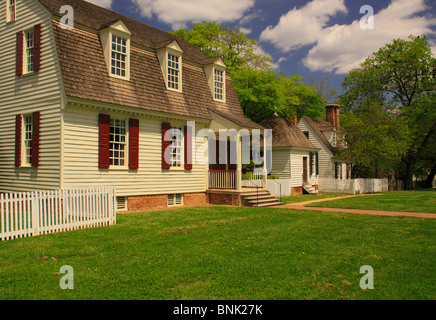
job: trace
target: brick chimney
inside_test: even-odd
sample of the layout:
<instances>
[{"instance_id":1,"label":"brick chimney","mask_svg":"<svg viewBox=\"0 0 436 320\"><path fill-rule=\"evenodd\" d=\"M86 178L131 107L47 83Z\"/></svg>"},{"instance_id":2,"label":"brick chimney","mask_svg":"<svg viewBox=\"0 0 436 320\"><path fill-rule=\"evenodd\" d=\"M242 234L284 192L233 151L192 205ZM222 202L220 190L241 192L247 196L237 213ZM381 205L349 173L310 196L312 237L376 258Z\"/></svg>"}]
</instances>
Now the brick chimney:
<instances>
[{"instance_id":1,"label":"brick chimney","mask_svg":"<svg viewBox=\"0 0 436 320\"><path fill-rule=\"evenodd\" d=\"M296 127L298 124L298 120L297 113L294 113L293 119L293 123Z\"/></svg>"},{"instance_id":2,"label":"brick chimney","mask_svg":"<svg viewBox=\"0 0 436 320\"><path fill-rule=\"evenodd\" d=\"M340 122L339 118L340 114L340 105L334 104L329 104L325 106L326 110L326 121L332 124L336 129L340 129Z\"/></svg>"}]
</instances>

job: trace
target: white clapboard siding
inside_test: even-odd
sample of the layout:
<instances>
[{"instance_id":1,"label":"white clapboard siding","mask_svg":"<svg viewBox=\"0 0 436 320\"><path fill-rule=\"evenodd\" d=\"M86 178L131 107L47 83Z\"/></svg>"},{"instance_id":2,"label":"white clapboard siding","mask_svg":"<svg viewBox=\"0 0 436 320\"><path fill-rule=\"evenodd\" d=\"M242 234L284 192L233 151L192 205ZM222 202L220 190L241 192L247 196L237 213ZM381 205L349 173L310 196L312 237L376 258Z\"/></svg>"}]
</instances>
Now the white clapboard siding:
<instances>
[{"instance_id":1,"label":"white clapboard siding","mask_svg":"<svg viewBox=\"0 0 436 320\"><path fill-rule=\"evenodd\" d=\"M5 24L5 7L6 1L0 1L0 102L0 192L15 192L46 189L58 189L60 185L60 107L62 92L60 71L57 60L57 55L49 12L37 1L33 0L16 1L17 20L13 23ZM20 114L30 114L35 111L41 111L40 150L40 165L39 169L31 168L15 168L14 162L15 154L15 115ZM41 69L38 73L16 77L16 32L28 30L38 23L42 23L41 62Z\"/></svg>"},{"instance_id":2,"label":"white clapboard siding","mask_svg":"<svg viewBox=\"0 0 436 320\"><path fill-rule=\"evenodd\" d=\"M272 165L271 174L273 175L277 175L282 179L290 178L291 171L290 166L291 161L290 156L290 149L288 148L273 148L272 151Z\"/></svg>"},{"instance_id":3,"label":"white clapboard siding","mask_svg":"<svg viewBox=\"0 0 436 320\"><path fill-rule=\"evenodd\" d=\"M71 187L61 190L38 191L22 193L12 193L0 194L0 240L5 240L73 230L103 226L116 224L116 205L115 188L104 186L81 186L79 187Z\"/></svg>"},{"instance_id":4,"label":"white clapboard siding","mask_svg":"<svg viewBox=\"0 0 436 320\"><path fill-rule=\"evenodd\" d=\"M318 151L319 157L319 177L334 177L334 169L332 161L333 156L329 149L325 145L318 137L315 132L303 117L298 124L298 128L302 131L309 131L309 141L315 146L321 149Z\"/></svg>"},{"instance_id":5,"label":"white clapboard siding","mask_svg":"<svg viewBox=\"0 0 436 320\"><path fill-rule=\"evenodd\" d=\"M186 121L151 118L146 116L123 114L68 104L63 112L64 128L64 156L63 183L68 184L77 184L81 185L92 184L97 184L113 186L117 188L117 196L126 196L160 194L172 194L198 192L206 192L207 170L207 165L194 162L193 169L188 171L181 168L173 170L162 170L162 138L161 134L162 122L168 122L175 126L180 127L186 126ZM110 114L112 118L122 119L135 118L139 120L140 131L139 136L139 170L119 169L98 169L98 141L99 137L98 126L98 112ZM198 139L194 137L193 145L198 149L205 143L204 139ZM196 123L196 131L205 127Z\"/></svg>"}]
</instances>

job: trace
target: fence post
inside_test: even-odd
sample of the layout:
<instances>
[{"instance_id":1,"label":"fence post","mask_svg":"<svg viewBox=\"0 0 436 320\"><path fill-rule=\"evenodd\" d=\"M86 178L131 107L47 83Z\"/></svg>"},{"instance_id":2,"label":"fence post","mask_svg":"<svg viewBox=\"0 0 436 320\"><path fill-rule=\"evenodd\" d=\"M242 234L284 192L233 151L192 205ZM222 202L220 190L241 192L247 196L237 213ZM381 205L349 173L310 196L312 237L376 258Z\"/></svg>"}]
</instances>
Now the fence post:
<instances>
[{"instance_id":1,"label":"fence post","mask_svg":"<svg viewBox=\"0 0 436 320\"><path fill-rule=\"evenodd\" d=\"M31 195L32 215L32 235L35 236L39 235L39 210L40 210L38 197L37 196L35 192L32 192Z\"/></svg>"}]
</instances>

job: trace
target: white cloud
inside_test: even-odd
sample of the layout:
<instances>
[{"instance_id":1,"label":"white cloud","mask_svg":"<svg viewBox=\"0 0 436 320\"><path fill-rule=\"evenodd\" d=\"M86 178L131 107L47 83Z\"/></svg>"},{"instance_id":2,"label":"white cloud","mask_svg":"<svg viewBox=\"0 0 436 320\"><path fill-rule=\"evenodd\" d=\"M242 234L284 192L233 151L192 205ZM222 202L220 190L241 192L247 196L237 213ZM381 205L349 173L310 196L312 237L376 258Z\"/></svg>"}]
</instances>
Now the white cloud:
<instances>
[{"instance_id":1,"label":"white cloud","mask_svg":"<svg viewBox=\"0 0 436 320\"><path fill-rule=\"evenodd\" d=\"M111 8L112 0L86 0L86 1L97 5L105 8L109 9Z\"/></svg>"},{"instance_id":2,"label":"white cloud","mask_svg":"<svg viewBox=\"0 0 436 320\"><path fill-rule=\"evenodd\" d=\"M142 16L150 18L154 15L161 21L170 24L174 30L186 26L188 22L217 21L217 23L238 21L242 18L246 12L254 6L255 0L182 0L132 0L139 10Z\"/></svg>"},{"instance_id":3,"label":"white cloud","mask_svg":"<svg viewBox=\"0 0 436 320\"><path fill-rule=\"evenodd\" d=\"M428 9L425 4L425 0L394 0L387 8L374 15L374 29L361 29L359 20L357 20L348 25L336 25L325 27L329 16L314 15L305 7L299 10L293 10L285 16L291 15L294 19L298 18L302 21L308 21L298 27L301 31L299 37L289 40L296 32L292 29L285 31L288 26L295 28L295 23L287 22L283 17L276 27L268 27L261 36L261 40L270 41L278 48L286 52L298 49L303 45L313 45L303 60L304 65L313 71L335 72L339 74L346 74L351 69L359 66L361 62L378 49L394 39L399 38L406 39L410 35L436 34L431 27L436 25L436 18L427 16L416 16ZM337 10L342 11L341 7L337 5ZM320 1L314 0L310 4ZM287 33L290 37L284 37ZM306 31L306 26L310 31Z\"/></svg>"},{"instance_id":4,"label":"white cloud","mask_svg":"<svg viewBox=\"0 0 436 320\"><path fill-rule=\"evenodd\" d=\"M303 7L299 9L295 8L280 18L278 25L274 27L269 26L264 30L260 36L260 41L269 41L278 48L285 52L298 49L302 46L312 44L317 41L317 36L329 21L330 17L342 12L347 12L344 2L344 0L315 0L308 3Z\"/></svg>"}]
</instances>

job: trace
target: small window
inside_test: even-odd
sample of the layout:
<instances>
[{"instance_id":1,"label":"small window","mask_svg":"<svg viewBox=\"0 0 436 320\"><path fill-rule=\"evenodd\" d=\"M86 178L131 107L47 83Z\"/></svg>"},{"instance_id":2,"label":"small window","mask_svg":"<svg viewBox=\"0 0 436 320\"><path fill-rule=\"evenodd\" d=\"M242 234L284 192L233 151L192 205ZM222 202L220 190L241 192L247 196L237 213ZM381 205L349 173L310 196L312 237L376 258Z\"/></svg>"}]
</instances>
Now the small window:
<instances>
[{"instance_id":1,"label":"small window","mask_svg":"<svg viewBox=\"0 0 436 320\"><path fill-rule=\"evenodd\" d=\"M6 0L7 13L6 14L6 22L14 22L16 19L16 1L14 0Z\"/></svg>"},{"instance_id":2,"label":"small window","mask_svg":"<svg viewBox=\"0 0 436 320\"><path fill-rule=\"evenodd\" d=\"M179 206L183 205L183 194L172 194L168 195L168 206Z\"/></svg>"},{"instance_id":3,"label":"small window","mask_svg":"<svg viewBox=\"0 0 436 320\"><path fill-rule=\"evenodd\" d=\"M117 210L124 211L122 210L127 210L127 197L116 197L116 202Z\"/></svg>"},{"instance_id":4,"label":"small window","mask_svg":"<svg viewBox=\"0 0 436 320\"><path fill-rule=\"evenodd\" d=\"M111 74L122 77L126 77L127 50L127 40L118 36L112 35L111 66Z\"/></svg>"},{"instance_id":5,"label":"small window","mask_svg":"<svg viewBox=\"0 0 436 320\"><path fill-rule=\"evenodd\" d=\"M32 28L32 30L25 32L25 47L24 66L25 73L33 72L34 70L34 31Z\"/></svg>"},{"instance_id":6,"label":"small window","mask_svg":"<svg viewBox=\"0 0 436 320\"><path fill-rule=\"evenodd\" d=\"M337 146L337 136L336 132L333 132L333 137L332 146L335 147Z\"/></svg>"},{"instance_id":7,"label":"small window","mask_svg":"<svg viewBox=\"0 0 436 320\"><path fill-rule=\"evenodd\" d=\"M303 134L307 137L305 138L309 139L309 131L303 131Z\"/></svg>"},{"instance_id":8,"label":"small window","mask_svg":"<svg viewBox=\"0 0 436 320\"><path fill-rule=\"evenodd\" d=\"M167 73L168 79L167 85L169 89L179 90L180 82L180 68L179 57L175 55L169 53L168 56L168 66Z\"/></svg>"},{"instance_id":9,"label":"small window","mask_svg":"<svg viewBox=\"0 0 436 320\"><path fill-rule=\"evenodd\" d=\"M216 69L214 69L214 98L217 100L223 101L224 99L224 71Z\"/></svg>"},{"instance_id":10,"label":"small window","mask_svg":"<svg viewBox=\"0 0 436 320\"><path fill-rule=\"evenodd\" d=\"M171 128L171 134L170 155L170 163L171 167L182 167L183 163L182 164L183 154L183 133L181 129L179 128Z\"/></svg>"},{"instance_id":11,"label":"small window","mask_svg":"<svg viewBox=\"0 0 436 320\"><path fill-rule=\"evenodd\" d=\"M32 116L30 115L28 116L23 116L23 124L24 128L23 133L23 156L22 160L24 166L30 166L32 162L32 139L33 125Z\"/></svg>"},{"instance_id":12,"label":"small window","mask_svg":"<svg viewBox=\"0 0 436 320\"><path fill-rule=\"evenodd\" d=\"M126 163L126 120L110 119L110 148L109 152L110 166L114 166L125 167Z\"/></svg>"}]
</instances>

